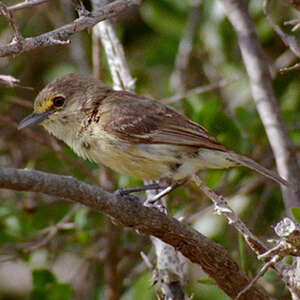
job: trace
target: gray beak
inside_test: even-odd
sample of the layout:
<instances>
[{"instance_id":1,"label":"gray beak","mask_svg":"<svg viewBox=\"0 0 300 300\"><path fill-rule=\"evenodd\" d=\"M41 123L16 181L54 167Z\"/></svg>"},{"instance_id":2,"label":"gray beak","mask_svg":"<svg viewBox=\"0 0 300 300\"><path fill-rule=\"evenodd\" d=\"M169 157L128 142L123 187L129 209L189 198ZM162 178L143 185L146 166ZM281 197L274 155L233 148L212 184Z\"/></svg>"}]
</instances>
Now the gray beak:
<instances>
[{"instance_id":1,"label":"gray beak","mask_svg":"<svg viewBox=\"0 0 300 300\"><path fill-rule=\"evenodd\" d=\"M47 116L53 111L47 111L40 114L34 112L29 115L26 117L19 123L18 128L19 130L24 128L26 127L30 127L34 125L38 124L43 121L43 120L47 118Z\"/></svg>"}]
</instances>

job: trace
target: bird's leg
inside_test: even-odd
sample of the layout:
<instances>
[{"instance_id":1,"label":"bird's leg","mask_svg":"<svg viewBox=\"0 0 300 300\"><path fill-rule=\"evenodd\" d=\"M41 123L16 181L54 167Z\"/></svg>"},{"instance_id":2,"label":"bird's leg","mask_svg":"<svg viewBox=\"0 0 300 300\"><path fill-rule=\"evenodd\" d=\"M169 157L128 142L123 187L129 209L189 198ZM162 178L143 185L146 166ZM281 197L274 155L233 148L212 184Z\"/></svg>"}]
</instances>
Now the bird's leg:
<instances>
[{"instance_id":1,"label":"bird's leg","mask_svg":"<svg viewBox=\"0 0 300 300\"><path fill-rule=\"evenodd\" d=\"M159 190L167 188L165 187L160 185L155 183L156 184L152 184L135 187L121 188L115 191L115 193L121 196L123 196L127 195L131 193L143 191L150 190Z\"/></svg>"},{"instance_id":2,"label":"bird's leg","mask_svg":"<svg viewBox=\"0 0 300 300\"><path fill-rule=\"evenodd\" d=\"M148 203L152 204L159 200L163 197L170 193L170 192L174 190L185 183L187 181L182 181L184 182L174 182L170 185L165 188L160 192L151 198L152 199L147 200Z\"/></svg>"}]
</instances>

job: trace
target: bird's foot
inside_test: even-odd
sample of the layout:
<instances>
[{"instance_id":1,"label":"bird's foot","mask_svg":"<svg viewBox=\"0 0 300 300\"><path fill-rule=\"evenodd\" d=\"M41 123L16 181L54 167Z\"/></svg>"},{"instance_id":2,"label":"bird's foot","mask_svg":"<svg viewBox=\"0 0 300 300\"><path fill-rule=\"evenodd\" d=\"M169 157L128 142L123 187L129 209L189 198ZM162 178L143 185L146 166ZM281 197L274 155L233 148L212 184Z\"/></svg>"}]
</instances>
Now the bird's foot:
<instances>
[{"instance_id":1,"label":"bird's foot","mask_svg":"<svg viewBox=\"0 0 300 300\"><path fill-rule=\"evenodd\" d=\"M125 198L131 201L138 202L140 202L140 200L136 195L130 194L131 193L123 190L124 189L119 189L114 192L114 194L118 197L120 197Z\"/></svg>"},{"instance_id":2,"label":"bird's foot","mask_svg":"<svg viewBox=\"0 0 300 300\"><path fill-rule=\"evenodd\" d=\"M135 187L121 188L115 191L115 194L118 196L125 197L129 199L130 200L139 201L139 198L136 196L131 194L131 193L143 191L152 190L159 190L164 189L166 188L158 184L149 184L151 185L147 185Z\"/></svg>"}]
</instances>

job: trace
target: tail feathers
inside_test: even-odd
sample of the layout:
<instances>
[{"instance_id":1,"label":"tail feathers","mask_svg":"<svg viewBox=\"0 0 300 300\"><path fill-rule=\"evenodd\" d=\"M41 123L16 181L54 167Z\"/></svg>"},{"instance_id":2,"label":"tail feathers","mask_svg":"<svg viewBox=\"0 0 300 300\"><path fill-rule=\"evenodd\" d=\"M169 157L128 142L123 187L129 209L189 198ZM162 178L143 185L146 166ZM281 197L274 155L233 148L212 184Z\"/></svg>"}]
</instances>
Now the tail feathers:
<instances>
[{"instance_id":1,"label":"tail feathers","mask_svg":"<svg viewBox=\"0 0 300 300\"><path fill-rule=\"evenodd\" d=\"M284 179L278 175L262 166L251 159L247 157L239 155L233 152L230 152L230 158L239 164L246 167L251 169L280 184L290 187L290 184Z\"/></svg>"}]
</instances>

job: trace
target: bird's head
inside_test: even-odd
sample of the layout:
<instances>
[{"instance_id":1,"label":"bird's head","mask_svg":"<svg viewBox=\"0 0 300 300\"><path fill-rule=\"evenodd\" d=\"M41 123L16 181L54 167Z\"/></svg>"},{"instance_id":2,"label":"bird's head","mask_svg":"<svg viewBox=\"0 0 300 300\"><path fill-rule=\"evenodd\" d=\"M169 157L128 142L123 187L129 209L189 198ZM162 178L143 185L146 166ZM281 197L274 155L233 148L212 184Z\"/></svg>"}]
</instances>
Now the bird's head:
<instances>
[{"instance_id":1,"label":"bird's head","mask_svg":"<svg viewBox=\"0 0 300 300\"><path fill-rule=\"evenodd\" d=\"M40 123L46 127L49 121L62 123L65 124L75 115L79 112L87 109L92 105L88 105L95 99L99 99L104 98L105 94L109 88L108 86L92 77L87 75L77 74L71 73L55 80L44 87L37 96L34 103L34 111L20 122L18 128L20 129L32 126Z\"/></svg>"}]
</instances>

